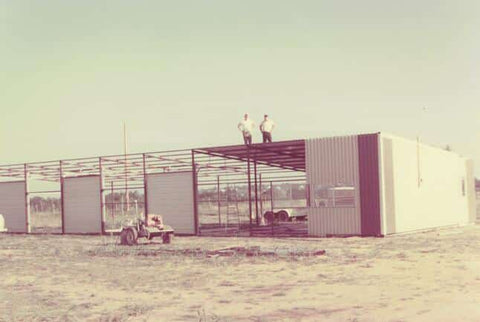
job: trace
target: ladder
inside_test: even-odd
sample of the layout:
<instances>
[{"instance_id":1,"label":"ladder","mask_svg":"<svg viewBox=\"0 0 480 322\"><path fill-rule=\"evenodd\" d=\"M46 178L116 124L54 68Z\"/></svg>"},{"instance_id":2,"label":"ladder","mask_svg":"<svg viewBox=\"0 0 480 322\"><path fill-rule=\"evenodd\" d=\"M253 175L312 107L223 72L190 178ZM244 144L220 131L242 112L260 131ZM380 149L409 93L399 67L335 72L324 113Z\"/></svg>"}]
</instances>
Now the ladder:
<instances>
[{"instance_id":1,"label":"ladder","mask_svg":"<svg viewBox=\"0 0 480 322\"><path fill-rule=\"evenodd\" d=\"M227 204L227 217L226 224L225 228L226 228L230 225L235 224L238 226L236 227L240 227L240 217L239 213L238 204L234 205Z\"/></svg>"},{"instance_id":2,"label":"ladder","mask_svg":"<svg viewBox=\"0 0 480 322\"><path fill-rule=\"evenodd\" d=\"M227 195L226 202L227 206L225 232L228 228L228 226L236 223L237 229L241 228L240 227L240 213L238 205L237 193L235 189L235 183L234 186L235 195L234 200L230 200L228 192ZM231 201L234 201L235 205L231 204ZM227 185L227 192L229 189L229 185Z\"/></svg>"}]
</instances>

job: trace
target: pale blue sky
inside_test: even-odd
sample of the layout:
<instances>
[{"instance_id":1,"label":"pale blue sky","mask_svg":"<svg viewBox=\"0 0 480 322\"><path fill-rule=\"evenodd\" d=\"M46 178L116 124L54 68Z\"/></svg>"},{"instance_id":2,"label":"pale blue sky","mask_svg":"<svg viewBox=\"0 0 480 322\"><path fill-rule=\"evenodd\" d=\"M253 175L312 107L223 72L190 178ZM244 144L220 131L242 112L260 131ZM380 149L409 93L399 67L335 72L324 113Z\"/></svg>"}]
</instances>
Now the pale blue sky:
<instances>
[{"instance_id":1,"label":"pale blue sky","mask_svg":"<svg viewBox=\"0 0 480 322\"><path fill-rule=\"evenodd\" d=\"M480 164L480 1L352 1L231 1L221 0L199 1L106 1L0 0L0 164L122 153L122 122L127 121L130 152L149 151L242 143L242 139L236 127L244 112L249 112L258 124L267 112L278 125L273 137L277 140L384 131L411 138L419 134L426 143L443 146L448 144L456 151L476 160L478 176Z\"/></svg>"}]
</instances>

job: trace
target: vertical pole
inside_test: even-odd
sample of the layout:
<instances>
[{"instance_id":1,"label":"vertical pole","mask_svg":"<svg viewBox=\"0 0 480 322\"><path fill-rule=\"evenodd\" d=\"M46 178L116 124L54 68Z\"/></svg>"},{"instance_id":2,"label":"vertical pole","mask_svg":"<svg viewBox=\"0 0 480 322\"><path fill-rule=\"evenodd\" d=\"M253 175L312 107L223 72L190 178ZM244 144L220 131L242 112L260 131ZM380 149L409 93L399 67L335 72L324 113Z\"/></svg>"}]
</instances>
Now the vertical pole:
<instances>
[{"instance_id":1,"label":"vertical pole","mask_svg":"<svg viewBox=\"0 0 480 322\"><path fill-rule=\"evenodd\" d=\"M129 204L128 185L128 173L127 154L127 139L126 122L123 123L124 141L124 173L125 179L124 177L125 183L125 195L126 209L127 213L129 209Z\"/></svg>"},{"instance_id":2,"label":"vertical pole","mask_svg":"<svg viewBox=\"0 0 480 322\"><path fill-rule=\"evenodd\" d=\"M257 225L258 227L259 223L259 216L258 197L258 192L257 173L257 164L255 159L254 161L254 178L255 176L254 183L255 202L256 226Z\"/></svg>"},{"instance_id":3,"label":"vertical pole","mask_svg":"<svg viewBox=\"0 0 480 322\"><path fill-rule=\"evenodd\" d=\"M195 162L195 150L191 150L192 165L193 185L193 202L194 210L193 208L194 215L195 235L198 235L199 224L198 217L198 213L197 192L197 188L198 190L197 183L197 168Z\"/></svg>"},{"instance_id":4,"label":"vertical pole","mask_svg":"<svg viewBox=\"0 0 480 322\"><path fill-rule=\"evenodd\" d=\"M112 179L111 184L111 196L110 200L111 210L112 212L111 214L113 221L115 217L116 205L114 195L114 183Z\"/></svg>"},{"instance_id":5,"label":"vertical pole","mask_svg":"<svg viewBox=\"0 0 480 322\"><path fill-rule=\"evenodd\" d=\"M248 182L248 196L249 208L248 206L249 212L249 226L250 232L251 234L252 224L252 207L251 188L251 180L250 161L250 150L248 146L247 147L247 162Z\"/></svg>"},{"instance_id":6,"label":"vertical pole","mask_svg":"<svg viewBox=\"0 0 480 322\"><path fill-rule=\"evenodd\" d=\"M270 208L272 209L269 209L273 212L274 207L273 192L273 183L274 182L270 181Z\"/></svg>"},{"instance_id":7,"label":"vertical pole","mask_svg":"<svg viewBox=\"0 0 480 322\"><path fill-rule=\"evenodd\" d=\"M62 234L65 234L65 220L64 201L64 181L63 166L63 162L61 161L59 161L60 181L61 197L60 195L61 201L61 224Z\"/></svg>"},{"instance_id":8,"label":"vertical pole","mask_svg":"<svg viewBox=\"0 0 480 322\"><path fill-rule=\"evenodd\" d=\"M260 172L259 176L259 180L260 194L260 217L263 218L263 198L262 181L262 175Z\"/></svg>"},{"instance_id":9,"label":"vertical pole","mask_svg":"<svg viewBox=\"0 0 480 322\"><path fill-rule=\"evenodd\" d=\"M143 169L144 197L144 221L147 222L148 212L149 214L148 205L148 198L147 196L148 192L147 173L146 157L145 152L142 156L143 165Z\"/></svg>"},{"instance_id":10,"label":"vertical pole","mask_svg":"<svg viewBox=\"0 0 480 322\"><path fill-rule=\"evenodd\" d=\"M217 200L218 218L219 226L221 226L221 210L220 193L220 176L217 176Z\"/></svg>"},{"instance_id":11,"label":"vertical pole","mask_svg":"<svg viewBox=\"0 0 480 322\"><path fill-rule=\"evenodd\" d=\"M25 198L25 207L26 233L30 233L31 232L30 215L30 204L28 188L28 166L25 162L24 166L24 170Z\"/></svg>"},{"instance_id":12,"label":"vertical pole","mask_svg":"<svg viewBox=\"0 0 480 322\"><path fill-rule=\"evenodd\" d=\"M225 230L227 230L228 225L229 227L230 219L230 198L229 200L230 192L230 185L231 184L227 183L226 194L226 202L227 206L226 215L226 223ZM238 217L238 214L237 215Z\"/></svg>"},{"instance_id":13,"label":"vertical pole","mask_svg":"<svg viewBox=\"0 0 480 322\"><path fill-rule=\"evenodd\" d=\"M274 197L273 188L273 183L274 182L270 181L270 208L272 216L271 225L271 234L274 235L274 223L275 219L274 212L274 206L273 195Z\"/></svg>"},{"instance_id":14,"label":"vertical pole","mask_svg":"<svg viewBox=\"0 0 480 322\"><path fill-rule=\"evenodd\" d=\"M104 235L105 233L105 210L104 189L104 185L103 170L102 159L103 158L99 157L99 170L100 190L100 201L101 211L100 215L101 227L101 234Z\"/></svg>"}]
</instances>

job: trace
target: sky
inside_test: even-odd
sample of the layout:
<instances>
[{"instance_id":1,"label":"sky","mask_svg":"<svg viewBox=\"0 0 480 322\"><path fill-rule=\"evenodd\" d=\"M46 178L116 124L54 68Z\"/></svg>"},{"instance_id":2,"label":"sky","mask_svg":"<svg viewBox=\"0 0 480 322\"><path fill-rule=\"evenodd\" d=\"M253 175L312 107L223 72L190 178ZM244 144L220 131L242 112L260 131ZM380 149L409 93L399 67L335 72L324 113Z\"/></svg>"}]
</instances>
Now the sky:
<instances>
[{"instance_id":1,"label":"sky","mask_svg":"<svg viewBox=\"0 0 480 322\"><path fill-rule=\"evenodd\" d=\"M258 125L266 112L277 123L272 139L281 140L376 132L383 131L414 139L419 135L423 142L442 147L449 145L452 150L476 161L476 176L480 175L480 1L476 0L409 0L401 1L367 0L360 1L204 0L155 1L95 0L70 1L64 0L0 0L0 164L119 154L123 152L123 122L127 123L128 153L236 144L244 142L236 126L246 111ZM255 133L254 142L261 140L260 133Z\"/></svg>"}]
</instances>

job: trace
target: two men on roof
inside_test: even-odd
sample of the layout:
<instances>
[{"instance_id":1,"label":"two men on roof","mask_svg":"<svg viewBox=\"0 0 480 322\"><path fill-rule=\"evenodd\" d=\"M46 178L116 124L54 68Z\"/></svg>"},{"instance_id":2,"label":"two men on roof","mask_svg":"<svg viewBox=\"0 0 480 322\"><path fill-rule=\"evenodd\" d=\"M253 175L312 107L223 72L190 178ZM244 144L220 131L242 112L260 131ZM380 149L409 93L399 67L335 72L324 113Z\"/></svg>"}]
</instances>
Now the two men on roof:
<instances>
[{"instance_id":1,"label":"two men on roof","mask_svg":"<svg viewBox=\"0 0 480 322\"><path fill-rule=\"evenodd\" d=\"M253 128L255 127L255 123L250 119L247 113L246 113L243 118L238 125L238 129L242 132L245 144L247 145L252 144L252 136ZM260 124L259 128L262 134L263 139L263 143L267 143L272 142L272 138L271 134L275 126L274 122L267 117L269 116L265 114L264 119Z\"/></svg>"}]
</instances>

